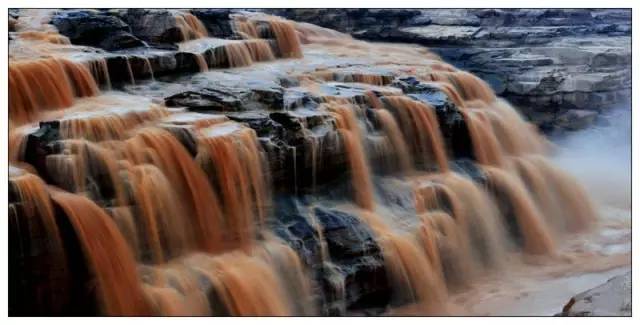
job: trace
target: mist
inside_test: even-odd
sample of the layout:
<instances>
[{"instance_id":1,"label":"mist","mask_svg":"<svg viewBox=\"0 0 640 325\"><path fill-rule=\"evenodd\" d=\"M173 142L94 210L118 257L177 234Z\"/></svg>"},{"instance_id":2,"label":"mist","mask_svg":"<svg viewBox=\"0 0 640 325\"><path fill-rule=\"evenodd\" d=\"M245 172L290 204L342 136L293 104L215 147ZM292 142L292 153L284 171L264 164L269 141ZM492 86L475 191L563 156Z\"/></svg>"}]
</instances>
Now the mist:
<instances>
[{"instance_id":1,"label":"mist","mask_svg":"<svg viewBox=\"0 0 640 325\"><path fill-rule=\"evenodd\" d=\"M631 109L627 106L614 108L604 116L605 123L600 123L588 129L575 132L561 139L555 139L558 149L552 159L564 169L577 177L586 188L595 202L604 205L625 209L630 209L631 203Z\"/></svg>"}]
</instances>

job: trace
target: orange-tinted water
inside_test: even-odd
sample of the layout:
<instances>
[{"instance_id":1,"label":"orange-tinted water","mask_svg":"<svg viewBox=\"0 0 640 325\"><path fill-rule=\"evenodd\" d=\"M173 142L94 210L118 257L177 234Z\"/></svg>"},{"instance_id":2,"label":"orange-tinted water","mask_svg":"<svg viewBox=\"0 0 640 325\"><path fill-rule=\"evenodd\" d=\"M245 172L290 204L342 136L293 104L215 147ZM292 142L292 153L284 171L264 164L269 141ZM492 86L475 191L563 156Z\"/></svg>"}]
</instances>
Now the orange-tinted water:
<instances>
[{"instance_id":1,"label":"orange-tinted water","mask_svg":"<svg viewBox=\"0 0 640 325\"><path fill-rule=\"evenodd\" d=\"M55 191L52 195L52 199L63 209L73 227L80 241L85 256L93 274L103 312L108 315L138 316L150 314L150 308L141 288L139 279L137 275L135 260L124 238L111 218L97 205L85 197L63 192Z\"/></svg>"},{"instance_id":2,"label":"orange-tinted water","mask_svg":"<svg viewBox=\"0 0 640 325\"><path fill-rule=\"evenodd\" d=\"M395 96L388 96L383 99L388 105L395 112L404 133L406 140L410 145L416 158L420 160L424 164L435 163L441 171L446 172L448 168L447 158L438 122L433 109L427 105L411 99L407 97Z\"/></svg>"},{"instance_id":3,"label":"orange-tinted water","mask_svg":"<svg viewBox=\"0 0 640 325\"><path fill-rule=\"evenodd\" d=\"M43 110L52 109L57 109L71 106L75 97L95 96L99 91L98 87L89 70L84 64L62 59L43 59L31 61L23 61L11 63L9 67L9 111L10 119L17 123L24 123L37 119Z\"/></svg>"},{"instance_id":4,"label":"orange-tinted water","mask_svg":"<svg viewBox=\"0 0 640 325\"><path fill-rule=\"evenodd\" d=\"M302 51L299 40L293 25L291 22L279 19L273 19L269 21L269 22L276 39L281 57L288 58L299 58L303 56Z\"/></svg>"},{"instance_id":5,"label":"orange-tinted water","mask_svg":"<svg viewBox=\"0 0 640 325\"><path fill-rule=\"evenodd\" d=\"M83 62L68 59L58 52L49 58L24 59L24 49L16 49L9 67L10 160L13 166L10 181L18 197L9 207L15 223L29 226L20 233L22 242L47 238L47 253L37 265L52 265L33 301L39 306L49 305L55 313L69 303L66 244L55 219L68 220L78 240L103 314L113 315L316 315L321 309L316 305L317 283L297 252L270 232L271 222L283 216L273 216L268 158L262 145L272 139L260 138L253 129L219 114L185 112L111 90L100 95L99 87L111 89L106 59L98 57ZM189 51L190 43L221 44L208 36L205 26L193 14L181 13L176 16L184 41L179 47L194 54L201 73L211 69L247 67L255 62L271 61L256 66L256 71L290 75L300 81L300 88L317 97L321 104L314 109L330 122L323 125L339 139L335 154L345 156L350 195L337 201L369 228L382 252L392 294L388 314L444 315L457 313L455 300L488 276L496 276L513 265L514 255L527 261L573 261L573 255L564 253L563 240L598 227L599 218L586 190L575 179L548 161L549 143L507 103L496 97L484 81L439 60L437 56L420 47L369 43L330 30L273 17L250 16L234 20L234 30L244 40L224 40L219 51ZM394 77L410 74L442 90L461 112L472 143L478 178L454 172L434 107L409 97L389 85ZM47 149L44 171L24 162L26 137L37 129L29 122L59 120L59 140ZM314 204L324 204L316 175L325 149L306 120L297 136L304 135L305 154L310 156ZM347 298L350 284L333 264L319 223L312 219L311 226L317 232L322 263L339 300ZM399 212L377 192L391 178L409 188L408 210ZM64 37L46 28L20 32L23 41L70 47ZM300 147L294 147L291 175L295 185L285 193L298 198L303 168L295 157ZM349 83L362 89L361 100L323 92L327 83L339 90ZM398 173L378 173L368 163L381 154ZM147 57L144 64L152 80L135 80L130 61L126 62L132 84L155 83L151 61ZM386 73L359 70L364 64L383 66ZM231 75L251 68L228 70ZM187 140L193 141L195 149L184 145Z\"/></svg>"},{"instance_id":6,"label":"orange-tinted water","mask_svg":"<svg viewBox=\"0 0 640 325\"><path fill-rule=\"evenodd\" d=\"M226 223L225 240L228 245L247 247L255 240L256 230L264 220L268 204L268 184L263 166L263 162L255 133L252 129L243 127L233 122L228 122L215 125L198 131L198 139L201 149L196 159L204 171L211 176L212 181L221 194L222 204Z\"/></svg>"}]
</instances>

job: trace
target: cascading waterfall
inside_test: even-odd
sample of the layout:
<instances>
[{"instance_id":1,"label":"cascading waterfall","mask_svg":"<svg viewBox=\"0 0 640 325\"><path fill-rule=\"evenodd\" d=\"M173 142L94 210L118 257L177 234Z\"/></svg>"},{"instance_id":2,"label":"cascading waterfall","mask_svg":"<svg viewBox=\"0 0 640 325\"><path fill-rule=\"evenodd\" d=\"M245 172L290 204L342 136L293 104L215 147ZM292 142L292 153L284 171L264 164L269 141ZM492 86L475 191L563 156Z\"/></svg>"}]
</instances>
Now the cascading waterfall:
<instances>
[{"instance_id":1,"label":"cascading waterfall","mask_svg":"<svg viewBox=\"0 0 640 325\"><path fill-rule=\"evenodd\" d=\"M269 23L277 41L280 54L281 57L288 58L300 58L303 56L302 51L296 31L293 25L291 22L279 19L271 19Z\"/></svg>"},{"instance_id":2,"label":"cascading waterfall","mask_svg":"<svg viewBox=\"0 0 640 325\"><path fill-rule=\"evenodd\" d=\"M98 293L98 298L105 314L110 315L148 315L150 311L147 300L144 295L137 275L135 261L124 238L114 222L104 210L84 196L75 195L70 193L54 192L51 197L62 209L72 225L78 237L89 267L94 275Z\"/></svg>"},{"instance_id":3,"label":"cascading waterfall","mask_svg":"<svg viewBox=\"0 0 640 325\"><path fill-rule=\"evenodd\" d=\"M126 140L121 152L125 159L137 164L150 163L162 169L171 183L175 187L180 199L180 209L185 217L190 220L192 230L197 246L201 249L212 252L221 250L223 243L222 239L221 214L217 196L209 185L206 176L182 145L167 131L156 128L142 129L135 137Z\"/></svg>"},{"instance_id":4,"label":"cascading waterfall","mask_svg":"<svg viewBox=\"0 0 640 325\"><path fill-rule=\"evenodd\" d=\"M225 45L224 50L227 60L229 67L240 67L252 65L253 61L249 48L243 43L232 43Z\"/></svg>"},{"instance_id":5,"label":"cascading waterfall","mask_svg":"<svg viewBox=\"0 0 640 325\"><path fill-rule=\"evenodd\" d=\"M12 267L22 259L28 263L24 270L27 274L17 273L18 278L15 285L32 277L39 280L35 283L27 282L28 288L27 292L39 292L36 296L20 298L12 297L12 299L28 299L34 302L34 310L30 311L37 314L46 313L46 310L41 310L41 306L48 306L49 310L56 313L61 313L70 300L66 288L72 280L70 273L66 265L67 258L60 232L56 223L54 208L47 191L46 185L38 176L11 166L9 178L11 190L21 203L17 205L12 205L9 209L9 225L12 234L19 237L10 237L12 241L20 243L20 245L13 246L9 253L9 259L12 263ZM23 257L35 254L37 257L29 259ZM12 292L18 292L24 289L20 289Z\"/></svg>"},{"instance_id":6,"label":"cascading waterfall","mask_svg":"<svg viewBox=\"0 0 640 325\"><path fill-rule=\"evenodd\" d=\"M203 147L196 159L204 171L211 176L212 181L221 194L227 227L225 242L232 245L236 244L246 247L251 244L255 236L255 227L260 225L264 220L268 202L267 185L263 168L263 160L259 153L257 139L254 130L247 128L242 128L234 122L228 122L215 125L211 127L198 130L199 145Z\"/></svg>"},{"instance_id":7,"label":"cascading waterfall","mask_svg":"<svg viewBox=\"0 0 640 325\"><path fill-rule=\"evenodd\" d=\"M464 259L473 259L471 268L466 268L466 271L477 270L479 265L492 266L501 263L506 252L507 241L505 235L505 231L501 226L499 212L490 198L480 187L472 181L456 173L440 173L430 175L424 180L418 180L415 188L416 204L416 211L421 214L426 213L427 217L422 221L429 220L429 213L447 213L458 225L456 236L463 238ZM433 230L425 230L428 236ZM448 275L456 276L455 272ZM436 218L442 219L441 215Z\"/></svg>"},{"instance_id":8,"label":"cascading waterfall","mask_svg":"<svg viewBox=\"0 0 640 325\"><path fill-rule=\"evenodd\" d=\"M132 243L133 249L139 256L143 252L149 252L150 256L142 259L158 263L166 262L172 257L178 256L182 253L195 247L188 231L190 226L181 217L176 205L170 202L176 195L169 181L158 167L148 164L144 164L133 167L127 174L136 206L135 212L140 218L134 221L129 218L130 214L125 216L120 224L132 234L143 234Z\"/></svg>"},{"instance_id":9,"label":"cascading waterfall","mask_svg":"<svg viewBox=\"0 0 640 325\"><path fill-rule=\"evenodd\" d=\"M234 27L238 30L236 31L246 39L259 38L259 34L255 25L253 21L246 19L245 17L239 16L234 21Z\"/></svg>"},{"instance_id":10,"label":"cascading waterfall","mask_svg":"<svg viewBox=\"0 0 640 325\"><path fill-rule=\"evenodd\" d=\"M99 93L98 87L89 70L84 64L62 59L41 59L32 61L11 63L9 67L9 109L10 119L18 123L22 123L32 121L38 118L43 110L64 108L72 105L75 97L94 96Z\"/></svg>"},{"instance_id":11,"label":"cascading waterfall","mask_svg":"<svg viewBox=\"0 0 640 325\"><path fill-rule=\"evenodd\" d=\"M71 44L70 40L66 37L56 32L52 31L34 31L33 30L29 31L19 32L19 37L23 39L34 40L39 40L55 44Z\"/></svg>"},{"instance_id":12,"label":"cascading waterfall","mask_svg":"<svg viewBox=\"0 0 640 325\"><path fill-rule=\"evenodd\" d=\"M553 249L554 245L548 227L545 222L539 209L534 203L526 189L516 176L497 168L489 166L485 166L484 171L488 179L489 187L496 192L496 196L505 197L507 202L506 204L511 211L502 212L509 218L515 218L516 220L509 220L510 223L515 223L517 228L522 234L524 250L534 254L539 254L550 253Z\"/></svg>"},{"instance_id":13,"label":"cascading waterfall","mask_svg":"<svg viewBox=\"0 0 640 325\"><path fill-rule=\"evenodd\" d=\"M43 54L35 52L44 57L34 60L17 60L9 65L10 102L9 108L12 121L21 124L41 118L41 113L46 110L70 107L75 102L73 98L95 96L100 93L100 84L108 90L112 87L106 60L102 58L92 58L85 62L76 62L64 58L64 48L51 59L48 52ZM260 39L257 36L242 42L231 42L222 46L227 67L241 67L250 65L254 62L270 61L277 58L268 40ZM292 23L281 19L274 19L268 21L277 45L278 55L285 58L301 58L302 54L299 41ZM208 33L201 21L191 14L181 12L175 16L185 41L207 38ZM43 41L64 45L68 44L68 40L54 31L25 31L21 37L30 41ZM209 63L206 58L206 52L201 52L185 50L194 54L195 61L201 73L209 70L209 66L220 66L216 57ZM129 84L136 84L136 79L143 76L136 76L129 57L124 57ZM148 57L139 57L144 61L144 78L155 79L152 64ZM251 20L246 20L243 25L253 26Z\"/></svg>"},{"instance_id":14,"label":"cascading waterfall","mask_svg":"<svg viewBox=\"0 0 640 325\"><path fill-rule=\"evenodd\" d=\"M431 263L421 251L414 239L405 237L395 232L374 212L375 206L369 166L361 144L362 140L361 133L353 108L343 104L330 105L329 109L336 113L338 128L343 140L351 169L356 204L364 210L359 212L360 217L371 227L376 234L388 267L392 275L397 303L417 303L423 305L425 312L430 313L443 312L444 306L440 305L445 299L445 291L440 281L435 278L436 274Z\"/></svg>"},{"instance_id":15,"label":"cascading waterfall","mask_svg":"<svg viewBox=\"0 0 640 325\"><path fill-rule=\"evenodd\" d=\"M176 22L181 33L183 42L184 41L206 37L208 36L207 29L201 21L191 13L181 12L175 16Z\"/></svg>"},{"instance_id":16,"label":"cascading waterfall","mask_svg":"<svg viewBox=\"0 0 640 325\"><path fill-rule=\"evenodd\" d=\"M396 113L405 133L405 137L413 150L414 156L420 159L420 162L427 164L436 162L441 171L446 172L448 168L447 158L439 128L438 122L433 109L424 104L406 97L399 97L389 96L382 98L389 106Z\"/></svg>"},{"instance_id":17,"label":"cascading waterfall","mask_svg":"<svg viewBox=\"0 0 640 325\"><path fill-rule=\"evenodd\" d=\"M269 61L274 60L275 58L270 45L267 40L251 40L244 43L247 47L251 56L252 60L256 62Z\"/></svg>"},{"instance_id":18,"label":"cascading waterfall","mask_svg":"<svg viewBox=\"0 0 640 325\"><path fill-rule=\"evenodd\" d=\"M90 69L95 81L98 85L102 85L107 90L111 90L112 86L109 73L108 66L106 59L102 58L97 58L97 59L90 61ZM152 71L151 63L147 59L149 71ZM153 77L153 73L151 72L151 73Z\"/></svg>"},{"instance_id":19,"label":"cascading waterfall","mask_svg":"<svg viewBox=\"0 0 640 325\"><path fill-rule=\"evenodd\" d=\"M137 102L132 98L124 96L119 97L114 96L112 97L97 97L84 99L75 104L73 109L66 112L65 116L60 119L60 132L62 137L67 139L72 138L84 138L91 141L122 140L127 137L126 133L133 128L144 123L156 121L169 115L165 107L144 102Z\"/></svg>"},{"instance_id":20,"label":"cascading waterfall","mask_svg":"<svg viewBox=\"0 0 640 325\"><path fill-rule=\"evenodd\" d=\"M432 81L448 83L455 88L461 98L465 100L481 100L482 102L489 103L493 102L496 98L495 94L487 84L479 78L465 71L455 71L451 72L447 71L439 71L437 72L431 73L425 78Z\"/></svg>"},{"instance_id":21,"label":"cascading waterfall","mask_svg":"<svg viewBox=\"0 0 640 325\"><path fill-rule=\"evenodd\" d=\"M407 146L400 129L393 116L387 109L377 109L376 114L377 118L381 125L395 153L394 157L397 161L397 165L403 172L407 172L411 170L413 164L408 146Z\"/></svg>"},{"instance_id":22,"label":"cascading waterfall","mask_svg":"<svg viewBox=\"0 0 640 325\"><path fill-rule=\"evenodd\" d=\"M188 85L195 87L221 69L230 75L256 70L241 101L252 101L248 112L234 112L236 90L213 91L192 100L199 104L218 100L226 110L194 112L182 107L169 107L136 94L136 90L149 86L153 92L170 78L154 77L154 57L125 57L126 87L116 83L112 91L113 69L102 56L79 62L58 54L50 58L12 60L9 65L10 257L12 311L18 314L73 314L194 316L199 315L315 315L323 313L349 314L383 300L382 314L446 315L453 312L450 294L467 291L482 276L503 269L512 254L531 256L554 255L563 235L589 229L598 218L582 185L545 158L552 146L504 100L498 98L483 80L442 62L423 49L364 43L334 31L258 14L232 18L233 40L209 38L206 26L191 13L175 14L183 37L179 50L195 55L199 81ZM373 251L378 250L389 289L384 295L357 301L354 287L365 275L352 276L344 268L345 259L357 258L359 263L375 269ZM362 238L337 238L335 234L357 226L371 236L374 249L362 244L366 256L359 256L348 245ZM53 32L21 33L29 41L65 45L69 41ZM348 227L318 215L316 210L328 207L355 217ZM426 89L444 96L449 106L445 109L429 102L412 88ZM276 86L265 86L258 75L263 70L278 77ZM385 67L383 72L365 70L363 62ZM457 132L468 135L468 148L457 142ZM263 109L266 102L284 107ZM403 191L388 190L399 183ZM260 68L247 67L262 61ZM74 310L76 304L87 310Z\"/></svg>"}]
</instances>

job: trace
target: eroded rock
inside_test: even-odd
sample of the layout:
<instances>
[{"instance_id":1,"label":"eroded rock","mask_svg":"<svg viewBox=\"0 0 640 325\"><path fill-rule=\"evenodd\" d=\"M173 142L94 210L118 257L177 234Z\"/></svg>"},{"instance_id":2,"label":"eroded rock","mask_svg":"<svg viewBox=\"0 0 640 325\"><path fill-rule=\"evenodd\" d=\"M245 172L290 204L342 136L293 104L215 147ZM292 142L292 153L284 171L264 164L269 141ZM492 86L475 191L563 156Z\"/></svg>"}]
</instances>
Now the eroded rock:
<instances>
[{"instance_id":1,"label":"eroded rock","mask_svg":"<svg viewBox=\"0 0 640 325\"><path fill-rule=\"evenodd\" d=\"M145 46L144 42L132 34L129 25L116 16L100 11L78 10L74 11L60 11L52 18L51 22L58 30L63 35L67 36L73 44L86 45L102 48L108 50L117 50Z\"/></svg>"},{"instance_id":2,"label":"eroded rock","mask_svg":"<svg viewBox=\"0 0 640 325\"><path fill-rule=\"evenodd\" d=\"M632 311L631 298L631 271L624 274L611 278L605 283L599 286L581 293L571 298L568 303L564 306L562 312L556 316L631 316Z\"/></svg>"},{"instance_id":3,"label":"eroded rock","mask_svg":"<svg viewBox=\"0 0 640 325\"><path fill-rule=\"evenodd\" d=\"M556 118L571 110L590 110L600 113L616 106L627 105L630 97L631 81L630 11L609 9L424 9L420 10L370 9L336 11L317 9L272 9L275 13L294 20L307 22L349 33L357 38L376 41L416 43L428 46L446 60L481 77L491 85L496 94L509 100L530 120L548 132L570 129L556 123ZM581 127L588 127L591 123L583 123Z\"/></svg>"}]
</instances>

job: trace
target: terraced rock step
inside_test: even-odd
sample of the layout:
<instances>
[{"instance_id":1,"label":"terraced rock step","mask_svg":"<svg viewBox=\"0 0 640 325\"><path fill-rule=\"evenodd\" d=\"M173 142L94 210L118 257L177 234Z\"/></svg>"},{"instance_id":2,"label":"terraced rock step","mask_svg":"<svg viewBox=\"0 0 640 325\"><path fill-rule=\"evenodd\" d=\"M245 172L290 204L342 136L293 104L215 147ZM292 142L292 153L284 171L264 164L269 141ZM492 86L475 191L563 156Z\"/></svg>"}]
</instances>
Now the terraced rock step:
<instances>
[{"instance_id":1,"label":"terraced rock step","mask_svg":"<svg viewBox=\"0 0 640 325\"><path fill-rule=\"evenodd\" d=\"M456 312L449 294L463 291L510 263L530 260L564 263L557 250L563 240L600 225L586 190L572 177L549 160L550 143L506 101L496 96L487 82L448 63L422 46L363 42L333 30L250 11L220 10L13 10L14 30L10 35L9 171L10 313L14 315L44 315L173 316L448 315ZM543 89L552 93L556 80L547 80ZM571 110L587 124L593 116Z\"/></svg>"},{"instance_id":2,"label":"terraced rock step","mask_svg":"<svg viewBox=\"0 0 640 325\"><path fill-rule=\"evenodd\" d=\"M631 48L630 10L618 9L383 9L355 9L335 11L326 9L274 9L269 11L294 20L307 22L349 33L357 38L376 41L422 44L431 48L445 59L458 67L472 72L488 82L497 94L509 100L530 120L550 134L585 128L603 119L607 111L618 106L625 107L629 105L631 82L630 68ZM586 121L581 119L569 124L562 118L569 110L585 115L595 111L597 118Z\"/></svg>"}]
</instances>

